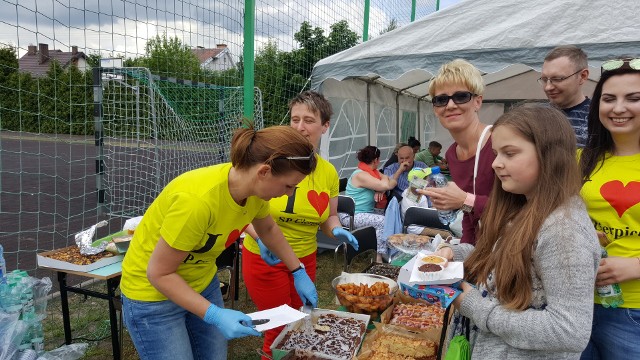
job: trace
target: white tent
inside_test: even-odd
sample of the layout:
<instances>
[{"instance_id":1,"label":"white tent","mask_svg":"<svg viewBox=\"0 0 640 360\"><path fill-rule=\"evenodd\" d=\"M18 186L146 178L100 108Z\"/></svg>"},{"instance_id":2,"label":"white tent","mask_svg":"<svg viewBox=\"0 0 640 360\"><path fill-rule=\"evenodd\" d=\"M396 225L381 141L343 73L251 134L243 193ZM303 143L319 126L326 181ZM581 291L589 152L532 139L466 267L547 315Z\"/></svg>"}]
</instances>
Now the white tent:
<instances>
[{"instance_id":1,"label":"white tent","mask_svg":"<svg viewBox=\"0 0 640 360\"><path fill-rule=\"evenodd\" d=\"M321 149L343 176L349 175L356 166L355 151L369 144L377 145L383 151L382 158L386 158L399 140L406 140L407 134L417 134L424 148L431 139L441 142L445 149L453 142L434 116L427 92L428 82L442 64L456 58L464 58L483 71L486 88L481 116L482 121L491 123L513 104L526 100L546 99L541 87L536 82L543 59L550 49L558 45L573 44L582 48L589 56L590 80L597 81L601 62L617 56L640 55L640 0L467 0L458 4L427 16L418 21L319 61L314 67L311 78L312 88L320 91L329 98L334 108L331 129L323 139ZM594 83L590 82L584 91L588 96L592 93Z\"/></svg>"}]
</instances>

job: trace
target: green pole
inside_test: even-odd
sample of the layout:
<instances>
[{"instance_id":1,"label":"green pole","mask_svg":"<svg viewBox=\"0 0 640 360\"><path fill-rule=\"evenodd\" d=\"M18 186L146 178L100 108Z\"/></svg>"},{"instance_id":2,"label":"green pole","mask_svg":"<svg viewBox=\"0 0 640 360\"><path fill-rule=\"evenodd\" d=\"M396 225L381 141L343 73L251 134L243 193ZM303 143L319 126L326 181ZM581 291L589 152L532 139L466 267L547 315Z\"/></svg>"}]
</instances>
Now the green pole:
<instances>
[{"instance_id":1,"label":"green pole","mask_svg":"<svg viewBox=\"0 0 640 360\"><path fill-rule=\"evenodd\" d=\"M245 118L250 121L254 121L254 86L255 82L254 73L254 50L255 16L255 0L245 0L244 31L244 40L243 57L244 61L243 94L243 113Z\"/></svg>"},{"instance_id":2,"label":"green pole","mask_svg":"<svg viewBox=\"0 0 640 360\"><path fill-rule=\"evenodd\" d=\"M416 0L412 0L411 17L411 22L413 22L415 21L416 5ZM440 0L436 0L438 1Z\"/></svg>"},{"instance_id":3,"label":"green pole","mask_svg":"<svg viewBox=\"0 0 640 360\"><path fill-rule=\"evenodd\" d=\"M436 0L436 11L439 11L440 5L440 0Z\"/></svg>"},{"instance_id":4,"label":"green pole","mask_svg":"<svg viewBox=\"0 0 640 360\"><path fill-rule=\"evenodd\" d=\"M363 36L363 42L366 42L368 39L369 16L370 6L370 0L365 0L364 11L364 15Z\"/></svg>"}]
</instances>

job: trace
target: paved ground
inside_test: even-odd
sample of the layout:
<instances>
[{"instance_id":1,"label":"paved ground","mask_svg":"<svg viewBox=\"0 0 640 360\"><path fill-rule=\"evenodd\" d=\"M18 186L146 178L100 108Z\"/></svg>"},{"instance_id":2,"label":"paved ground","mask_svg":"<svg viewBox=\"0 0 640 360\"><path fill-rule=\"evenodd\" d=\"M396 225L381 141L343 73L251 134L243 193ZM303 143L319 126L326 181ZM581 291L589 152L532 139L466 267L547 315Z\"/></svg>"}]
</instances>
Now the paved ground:
<instances>
[{"instance_id":1,"label":"paved ground","mask_svg":"<svg viewBox=\"0 0 640 360\"><path fill-rule=\"evenodd\" d=\"M99 230L99 237L121 230L123 223L123 212L130 216L141 215L156 195L167 182L187 169L214 163L210 145L200 143L197 147L160 144L156 146L135 146L130 142L111 143L104 147L108 156L106 181L119 187L110 187L107 193L107 202L113 199L113 204L99 216L96 186L96 147L92 137L60 135L41 135L0 132L0 243L4 248L8 270L23 269L38 277L51 276L51 272L37 269L36 253L59 248L74 244L74 234L104 219L109 220L109 226Z\"/></svg>"},{"instance_id":2,"label":"paved ground","mask_svg":"<svg viewBox=\"0 0 640 360\"><path fill-rule=\"evenodd\" d=\"M96 223L97 215L95 168L95 147L90 138L80 137L51 138L47 136L23 135L12 133L1 133L0 138L0 242L4 248L8 271L18 268L31 271L36 269L36 253L66 246L73 243L73 233ZM51 276L34 272L35 276Z\"/></svg>"}]
</instances>

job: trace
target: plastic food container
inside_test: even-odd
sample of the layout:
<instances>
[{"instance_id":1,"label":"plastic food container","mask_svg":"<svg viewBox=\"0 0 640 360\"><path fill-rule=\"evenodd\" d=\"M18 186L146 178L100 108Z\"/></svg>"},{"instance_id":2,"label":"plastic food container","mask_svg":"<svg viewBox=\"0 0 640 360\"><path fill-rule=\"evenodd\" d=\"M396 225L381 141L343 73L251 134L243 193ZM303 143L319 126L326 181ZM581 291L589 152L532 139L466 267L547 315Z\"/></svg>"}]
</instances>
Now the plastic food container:
<instances>
[{"instance_id":1,"label":"plastic food container","mask_svg":"<svg viewBox=\"0 0 640 360\"><path fill-rule=\"evenodd\" d=\"M349 312L370 315L374 318L391 305L394 296L398 290L397 282L389 278L373 274L357 273L352 274L344 274L335 278L332 282L332 287L339 301ZM378 283L382 283L387 285L387 292L380 295L365 295L373 292L369 291L375 288L374 292L384 289L384 285ZM345 284L351 284L354 286L345 286Z\"/></svg>"}]
</instances>

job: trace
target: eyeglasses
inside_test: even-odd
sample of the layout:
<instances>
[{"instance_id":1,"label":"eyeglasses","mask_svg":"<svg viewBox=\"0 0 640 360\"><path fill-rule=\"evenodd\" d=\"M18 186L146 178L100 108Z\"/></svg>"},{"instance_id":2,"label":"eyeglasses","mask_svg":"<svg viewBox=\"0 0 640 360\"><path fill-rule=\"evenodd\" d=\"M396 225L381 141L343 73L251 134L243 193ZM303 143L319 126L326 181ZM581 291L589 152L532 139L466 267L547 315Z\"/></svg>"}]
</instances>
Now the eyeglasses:
<instances>
[{"instance_id":1,"label":"eyeglasses","mask_svg":"<svg viewBox=\"0 0 640 360\"><path fill-rule=\"evenodd\" d=\"M627 68L635 70L640 70L640 58L625 58L623 59L614 59L603 62L601 66L601 72L610 71L622 68Z\"/></svg>"},{"instance_id":2,"label":"eyeglasses","mask_svg":"<svg viewBox=\"0 0 640 360\"><path fill-rule=\"evenodd\" d=\"M537 80L540 85L545 86L546 86L549 81L552 85L553 85L561 82L579 73L585 69L581 69L567 76L561 77L550 77L552 78L545 77L541 77Z\"/></svg>"},{"instance_id":3,"label":"eyeglasses","mask_svg":"<svg viewBox=\"0 0 640 360\"><path fill-rule=\"evenodd\" d=\"M446 95L437 95L432 98L432 103L434 107L442 107L446 106L451 99L456 104L464 104L469 102L473 97L478 95L467 91L465 92L455 92L452 96Z\"/></svg>"}]
</instances>

